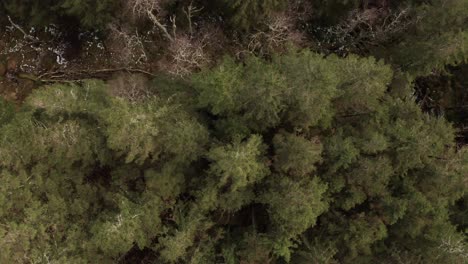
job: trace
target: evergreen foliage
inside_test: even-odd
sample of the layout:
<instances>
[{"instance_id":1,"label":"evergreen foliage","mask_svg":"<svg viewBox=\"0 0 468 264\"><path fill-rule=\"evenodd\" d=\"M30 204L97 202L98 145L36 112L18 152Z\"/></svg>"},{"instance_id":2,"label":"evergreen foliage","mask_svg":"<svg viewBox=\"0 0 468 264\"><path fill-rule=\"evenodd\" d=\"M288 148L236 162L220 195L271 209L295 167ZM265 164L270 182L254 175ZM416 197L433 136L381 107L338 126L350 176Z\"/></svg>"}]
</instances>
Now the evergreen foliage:
<instances>
[{"instance_id":1,"label":"evergreen foliage","mask_svg":"<svg viewBox=\"0 0 468 264\"><path fill-rule=\"evenodd\" d=\"M0 126L7 123L13 118L14 114L14 109L13 105L6 101L2 98L0 98Z\"/></svg>"},{"instance_id":2,"label":"evergreen foliage","mask_svg":"<svg viewBox=\"0 0 468 264\"><path fill-rule=\"evenodd\" d=\"M92 29L97 28L103 28L116 17L114 12L118 6L119 0L113 0L32 0L24 1L20 0L5 0L0 3L0 8L4 8L10 16L20 19L31 26L46 26L52 23L61 22L64 18L69 20L71 19L77 22L83 27Z\"/></svg>"},{"instance_id":3,"label":"evergreen foliage","mask_svg":"<svg viewBox=\"0 0 468 264\"><path fill-rule=\"evenodd\" d=\"M0 22L8 26L0 34L0 93L8 96L0 99L0 263L195 263L263 264L284 263L450 263L468 263L467 229L468 217L467 78L468 0L224 0L220 1L110 0L0 0ZM182 78L154 73L154 69L173 69L191 65ZM85 76L104 78L124 72L126 77L112 81L75 79ZM119 62L100 54L93 63L86 61L94 49L119 58ZM66 57L67 63L44 69L39 65ZM168 38L161 42L161 31Z\"/></svg>"},{"instance_id":4,"label":"evergreen foliage","mask_svg":"<svg viewBox=\"0 0 468 264\"><path fill-rule=\"evenodd\" d=\"M285 7L287 2L283 0L222 0L229 18L229 22L235 30L242 31L247 31L252 29L271 15L275 11Z\"/></svg>"},{"instance_id":5,"label":"evergreen foliage","mask_svg":"<svg viewBox=\"0 0 468 264\"><path fill-rule=\"evenodd\" d=\"M409 72L412 76L426 75L430 74L433 70L443 70L446 65L454 65L466 62L468 58L467 52L468 48L468 34L466 31L466 24L468 21L468 2L464 0L452 0L448 1L438 0L432 0L412 7L415 21L412 26L399 37L400 41L396 44L391 45L390 49L382 52L387 54L390 62L398 64L403 70Z\"/></svg>"},{"instance_id":6,"label":"evergreen foliage","mask_svg":"<svg viewBox=\"0 0 468 264\"><path fill-rule=\"evenodd\" d=\"M373 263L377 261L417 260L421 263L459 263L466 260L466 248L463 243L464 236L450 220L462 217L460 209L453 215L450 211L465 194L468 171L468 151L455 145L455 130L445 119L425 114L412 99L393 96L387 89L394 74L389 66L373 58L322 56L309 51L291 52L268 61L249 56L242 65L228 57L217 67L194 75L191 81L183 82L156 77L152 95L136 102L111 96L111 83L90 80L77 84L57 84L36 89L19 109L0 101L0 235L0 263L125 263L127 258L143 256L156 263Z\"/></svg>"}]
</instances>

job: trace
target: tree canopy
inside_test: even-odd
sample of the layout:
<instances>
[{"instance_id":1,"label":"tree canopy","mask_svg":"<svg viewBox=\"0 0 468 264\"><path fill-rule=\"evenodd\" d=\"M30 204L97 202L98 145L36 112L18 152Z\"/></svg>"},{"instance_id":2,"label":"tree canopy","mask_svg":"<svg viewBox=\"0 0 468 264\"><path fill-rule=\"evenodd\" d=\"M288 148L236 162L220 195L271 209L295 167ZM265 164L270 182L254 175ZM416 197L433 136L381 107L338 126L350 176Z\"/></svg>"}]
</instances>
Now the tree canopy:
<instances>
[{"instance_id":1,"label":"tree canopy","mask_svg":"<svg viewBox=\"0 0 468 264\"><path fill-rule=\"evenodd\" d=\"M251 57L242 65L229 58L213 69L201 72L183 84L187 92L157 88L162 79L155 78L151 95L138 102L111 95L112 83L90 80L77 84L60 84L42 87L31 94L18 111L2 111L0 131L1 203L0 219L1 261L25 263L54 261L64 263L117 263L148 254L159 263L332 263L371 263L379 259L419 259L421 263L456 263L465 257L442 247L451 241L459 241L463 237L449 219L451 206L465 193L468 151L456 148L453 129L444 119L424 114L414 101L393 96L386 90L392 79L392 68L372 58L324 56L308 51L292 52L268 61ZM13 109L2 102L1 109Z\"/></svg>"},{"instance_id":2,"label":"tree canopy","mask_svg":"<svg viewBox=\"0 0 468 264\"><path fill-rule=\"evenodd\" d=\"M468 71L467 50L468 0L43 0L0 0L0 213L0 264L68 263L73 264L211 264L374 264L468 263Z\"/></svg>"}]
</instances>

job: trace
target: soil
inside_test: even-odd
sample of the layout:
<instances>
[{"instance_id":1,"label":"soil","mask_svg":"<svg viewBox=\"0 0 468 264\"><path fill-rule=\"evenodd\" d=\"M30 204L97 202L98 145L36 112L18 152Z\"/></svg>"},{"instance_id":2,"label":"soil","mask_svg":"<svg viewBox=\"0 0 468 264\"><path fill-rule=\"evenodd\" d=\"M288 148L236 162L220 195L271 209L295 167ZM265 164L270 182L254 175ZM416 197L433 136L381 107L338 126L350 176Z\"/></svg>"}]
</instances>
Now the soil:
<instances>
[{"instance_id":1,"label":"soil","mask_svg":"<svg viewBox=\"0 0 468 264\"><path fill-rule=\"evenodd\" d=\"M105 78L113 72L99 71L103 69L116 69L128 67L144 70L151 70L151 63L139 61L131 65L127 62L123 62L115 59L115 49L108 41L101 38L99 32L73 32L65 34L60 30L52 26L38 29L34 27L28 31L27 37L19 29L7 24L0 25L0 96L5 99L19 104L35 89L48 82L38 81L40 75L58 81L73 78L73 76L65 76L70 73L80 72L76 79L96 77L85 72L99 72L99 78Z\"/></svg>"}]
</instances>

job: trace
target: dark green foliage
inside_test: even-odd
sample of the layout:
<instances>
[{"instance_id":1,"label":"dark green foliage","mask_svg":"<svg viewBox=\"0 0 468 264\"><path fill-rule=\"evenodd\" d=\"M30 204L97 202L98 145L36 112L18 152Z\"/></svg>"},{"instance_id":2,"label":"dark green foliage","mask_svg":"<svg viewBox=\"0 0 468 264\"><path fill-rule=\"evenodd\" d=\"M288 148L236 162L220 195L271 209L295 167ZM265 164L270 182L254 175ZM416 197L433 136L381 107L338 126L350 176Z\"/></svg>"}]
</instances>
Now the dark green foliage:
<instances>
[{"instance_id":1,"label":"dark green foliage","mask_svg":"<svg viewBox=\"0 0 468 264\"><path fill-rule=\"evenodd\" d=\"M309 174L316 170L315 164L317 164L321 161L322 145L317 137L310 140L303 137L285 133L281 133L276 135L273 140L273 144L275 149L275 169L280 172L300 178Z\"/></svg>"},{"instance_id":2,"label":"dark green foliage","mask_svg":"<svg viewBox=\"0 0 468 264\"><path fill-rule=\"evenodd\" d=\"M91 43L69 43L84 51L77 54L65 48L70 66L37 71L37 83L52 82L57 84L39 87L23 100L21 89L12 90L10 86L24 81L26 65L8 54L10 47L0 40L0 93L22 99L14 104L0 98L0 263L227 263L232 264L331 263L467 263L467 185L468 165L467 132L467 50L468 0L313 0L147 1L146 10L133 10L130 2L119 0L0 0L1 22L9 23L8 16L21 27L34 26L39 42L27 36L15 45L38 50L48 48L48 42L41 39L42 27L55 23L61 31L57 40L62 45L83 31L104 30L112 23L113 33L123 40L122 59L134 56L133 49L141 49L146 58L124 69L110 61L97 70L81 62ZM105 76L126 71L154 76L145 70L170 68L178 62L188 62L194 56L213 66L182 78L158 75L151 82L127 76L129 81L65 80L67 76ZM256 57L252 55L257 41L290 48ZM171 31L170 52L165 54L154 29ZM295 50L294 45L316 49L326 54ZM106 39L104 50L113 46L114 36ZM153 61L153 56L164 59Z\"/></svg>"},{"instance_id":3,"label":"dark green foliage","mask_svg":"<svg viewBox=\"0 0 468 264\"><path fill-rule=\"evenodd\" d=\"M21 19L24 22L31 26L45 26L51 23L56 23L65 19L77 21L82 26L86 28L103 28L116 17L114 13L118 7L120 1L114 0L33 0L22 1L20 0L6 0L0 3L0 8L4 8L10 16Z\"/></svg>"},{"instance_id":4,"label":"dark green foliage","mask_svg":"<svg viewBox=\"0 0 468 264\"><path fill-rule=\"evenodd\" d=\"M180 175L184 168L199 152L206 140L206 134L193 118L184 119L182 111L154 99L139 108L123 101L107 96L104 83L91 81L80 85L48 87L31 95L21 111L7 124L2 127L1 157L2 181L12 181L1 194L7 195L2 199L5 216L1 222L20 226L2 231L23 246L21 252L9 247L13 244L4 245L6 253L4 262L33 260L44 261L48 258L67 263L77 263L84 258L102 263L110 263L136 243L142 248L150 245L152 238L164 231L156 220L168 204L175 204L173 200L184 181ZM14 205L15 200L9 198L11 192L19 185L32 187L21 196L25 203ZM128 136L123 132L130 130L125 126L137 126L142 136L134 140L122 141L121 137ZM37 232L22 231L23 217L27 217ZM144 168L136 165L145 162L160 168L161 172L150 170L143 172ZM154 111L151 120L145 119L140 109L147 109L151 106ZM164 121L170 109L181 112L181 116L171 115L175 119ZM53 246L54 240L63 241L59 248ZM120 118L111 118L109 110L113 110ZM34 242L30 246L15 237ZM106 136L110 130L114 130L111 137ZM189 145L194 147L194 153L189 150ZM196 136L194 140L183 135ZM200 129L200 134L195 134L196 129ZM116 145L119 141L125 145ZM124 166L124 161L131 164Z\"/></svg>"},{"instance_id":5,"label":"dark green foliage","mask_svg":"<svg viewBox=\"0 0 468 264\"><path fill-rule=\"evenodd\" d=\"M234 124L230 122L241 122L250 129L256 131L262 131L275 126L282 120L299 129L308 128L318 125L325 127L329 126L333 115L337 110L342 114L370 111L377 106L379 96L383 95L386 89L386 84L390 82L392 75L391 69L381 62L377 62L373 59L363 59L353 56L344 61L333 56L326 60L317 54L306 52L275 58L275 64L270 64L257 58L248 58L245 66L236 64L231 59L227 59L222 65L209 72L203 73L195 76L194 81L195 88L200 94L199 101L201 107L208 107L211 113L224 118L223 123L238 127L235 131L242 130L240 124Z\"/></svg>"},{"instance_id":6,"label":"dark green foliage","mask_svg":"<svg viewBox=\"0 0 468 264\"><path fill-rule=\"evenodd\" d=\"M267 18L275 11L285 7L286 5L286 0L222 0L227 10L229 21L235 31L248 31L257 26Z\"/></svg>"},{"instance_id":7,"label":"dark green foliage","mask_svg":"<svg viewBox=\"0 0 468 264\"><path fill-rule=\"evenodd\" d=\"M263 194L259 197L259 201L267 205L271 223L271 233L273 245L273 253L284 258L289 261L291 254L291 248L294 244L294 241L298 236L309 228L314 226L318 216L325 212L328 207L327 203L322 200L326 191L326 185L320 182L319 178L311 178L299 180L282 175L272 175L268 181L267 187Z\"/></svg>"},{"instance_id":8,"label":"dark green foliage","mask_svg":"<svg viewBox=\"0 0 468 264\"><path fill-rule=\"evenodd\" d=\"M222 116L228 117L227 119L238 116L235 121L241 122L249 128L255 130L261 131L273 126L277 125L280 119L280 115L284 108L283 95L286 83L276 72L273 66L269 65L257 58L251 57L248 62L247 66L238 65L231 58L226 58L223 64L213 71L204 73L196 76L194 80L195 89L199 92L199 101L200 106L209 108L211 113Z\"/></svg>"},{"instance_id":9,"label":"dark green foliage","mask_svg":"<svg viewBox=\"0 0 468 264\"><path fill-rule=\"evenodd\" d=\"M172 105L157 99L153 99L139 105L130 104L122 100L116 101L113 105L102 112L102 120L106 127L104 133L107 137L108 146L115 151L122 154L125 158L126 163L135 162L141 164L146 161L157 162L157 161L164 162L171 160L183 163L187 163L195 159L201 150L197 142L204 142L207 138L207 133L205 129L190 116L178 109L179 105Z\"/></svg>"},{"instance_id":10,"label":"dark green foliage","mask_svg":"<svg viewBox=\"0 0 468 264\"><path fill-rule=\"evenodd\" d=\"M14 114L14 106L10 103L6 101L2 98L0 98L0 126L7 123L13 118Z\"/></svg>"},{"instance_id":11,"label":"dark green foliage","mask_svg":"<svg viewBox=\"0 0 468 264\"><path fill-rule=\"evenodd\" d=\"M115 0L98 0L100 1L92 0L63 0L59 5L58 10L63 10L64 15L72 17L78 19L81 25L88 28L99 27L103 28L108 23L112 21L115 17L114 11L118 8L119 2Z\"/></svg>"},{"instance_id":12,"label":"dark green foliage","mask_svg":"<svg viewBox=\"0 0 468 264\"><path fill-rule=\"evenodd\" d=\"M370 1L327 0L323 1L314 1L316 9L312 16L313 23L308 24L317 44L316 49L326 53L348 54L355 53L383 58L396 69L413 77L429 75L435 72L443 71L447 65L457 65L467 62L467 38L466 25L468 21L468 3L464 0L390 1Z\"/></svg>"},{"instance_id":13,"label":"dark green foliage","mask_svg":"<svg viewBox=\"0 0 468 264\"><path fill-rule=\"evenodd\" d=\"M333 25L339 23L341 19L345 18L348 14L351 11L358 8L363 1L357 0L313 0L315 1L310 1L315 11L312 15L315 23L324 26L328 26Z\"/></svg>"},{"instance_id":14,"label":"dark green foliage","mask_svg":"<svg viewBox=\"0 0 468 264\"><path fill-rule=\"evenodd\" d=\"M413 16L418 18L417 22L405 32L398 44L393 46L388 50L384 52L388 54L390 62L396 63L414 76L421 75L427 75L435 69L439 70L443 69L445 65L453 65L462 63L467 61L468 37L466 30L466 24L468 21L468 2L464 0L452 0L448 1L438 0L433 0L426 4L422 4L413 8Z\"/></svg>"},{"instance_id":15,"label":"dark green foliage","mask_svg":"<svg viewBox=\"0 0 468 264\"><path fill-rule=\"evenodd\" d=\"M51 0L40 1L34 0L23 1L21 0L7 0L0 3L0 7L6 11L8 15L25 20L27 19L31 25L40 25L47 24L52 22L55 17L50 15L52 15L52 9L48 8L55 6L57 1Z\"/></svg>"},{"instance_id":16,"label":"dark green foliage","mask_svg":"<svg viewBox=\"0 0 468 264\"><path fill-rule=\"evenodd\" d=\"M455 263L466 260L466 249L463 243L463 200L468 170L467 149L455 146L455 129L443 119L425 114L411 98L399 98L386 91L394 73L390 67L372 58L322 56L306 50L273 57L270 61L250 57L242 65L227 57L218 67L196 74L189 83L162 78L155 79L152 95L136 101L111 96L111 83L90 80L77 84L46 86L34 91L17 111L2 100L0 134L0 262L118 263L130 258L161 263L369 263L388 261L418 261L422 263Z\"/></svg>"},{"instance_id":17,"label":"dark green foliage","mask_svg":"<svg viewBox=\"0 0 468 264\"><path fill-rule=\"evenodd\" d=\"M212 148L208 154L208 158L213 164L210 168L210 174L218 178L216 181L220 188L224 186L230 190L235 191L243 188L253 183L262 179L267 173L267 168L265 162L257 159L264 153L261 139L257 136L252 136L248 141L242 144L236 141L233 145Z\"/></svg>"}]
</instances>

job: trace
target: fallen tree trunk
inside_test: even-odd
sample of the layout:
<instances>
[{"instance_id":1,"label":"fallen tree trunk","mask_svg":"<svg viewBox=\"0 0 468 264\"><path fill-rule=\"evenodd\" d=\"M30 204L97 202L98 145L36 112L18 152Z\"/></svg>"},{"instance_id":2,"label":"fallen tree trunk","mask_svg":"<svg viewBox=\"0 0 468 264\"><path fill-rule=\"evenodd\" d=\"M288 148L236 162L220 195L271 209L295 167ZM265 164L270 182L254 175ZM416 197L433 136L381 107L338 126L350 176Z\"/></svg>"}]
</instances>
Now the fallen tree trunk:
<instances>
[{"instance_id":1,"label":"fallen tree trunk","mask_svg":"<svg viewBox=\"0 0 468 264\"><path fill-rule=\"evenodd\" d=\"M20 73L17 77L21 79L25 79L40 83L75 82L79 82L85 79L100 78L104 78L113 73L117 72L140 73L153 77L157 76L156 75L148 71L142 69L132 68L110 68L108 69L85 70L67 71L61 71L47 72L37 76L32 74L26 73Z\"/></svg>"}]
</instances>

